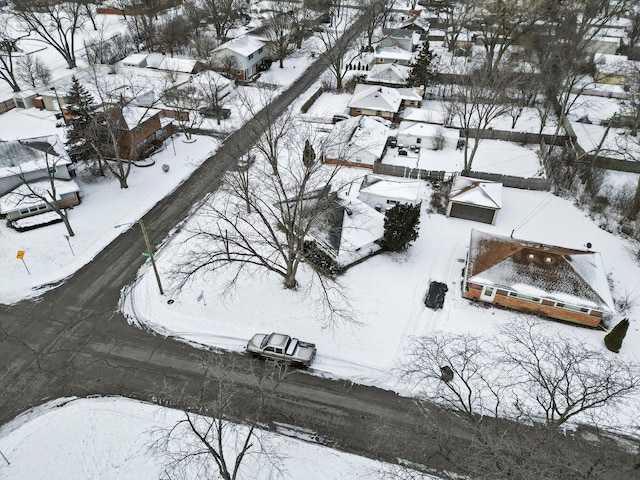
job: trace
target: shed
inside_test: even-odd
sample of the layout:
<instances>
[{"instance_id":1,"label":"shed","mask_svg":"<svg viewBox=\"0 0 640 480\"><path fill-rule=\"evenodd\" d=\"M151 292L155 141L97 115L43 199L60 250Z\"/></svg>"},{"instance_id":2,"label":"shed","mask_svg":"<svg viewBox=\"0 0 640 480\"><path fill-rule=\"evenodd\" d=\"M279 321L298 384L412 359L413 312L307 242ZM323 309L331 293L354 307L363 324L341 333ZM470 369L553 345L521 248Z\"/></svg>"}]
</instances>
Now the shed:
<instances>
[{"instance_id":1,"label":"shed","mask_svg":"<svg viewBox=\"0 0 640 480\"><path fill-rule=\"evenodd\" d=\"M457 176L453 183L449 197L449 201L446 216L476 221L493 225L501 208L502 198L502 185L501 183L461 176Z\"/></svg>"},{"instance_id":2,"label":"shed","mask_svg":"<svg viewBox=\"0 0 640 480\"><path fill-rule=\"evenodd\" d=\"M388 178L375 175L366 175L361 184L358 196L358 199L362 201L376 210L382 213L398 204L405 204L416 205L421 202L423 187L422 181L416 180L403 179L395 177Z\"/></svg>"},{"instance_id":3,"label":"shed","mask_svg":"<svg viewBox=\"0 0 640 480\"><path fill-rule=\"evenodd\" d=\"M130 67L137 67L142 68L147 67L147 58L149 54L145 53L136 53L128 56L122 60L122 65Z\"/></svg>"},{"instance_id":4,"label":"shed","mask_svg":"<svg viewBox=\"0 0 640 480\"><path fill-rule=\"evenodd\" d=\"M23 108L25 109L34 107L34 99L39 95L35 91L31 90L26 90L24 91L16 92L13 96L14 102L17 108Z\"/></svg>"}]
</instances>

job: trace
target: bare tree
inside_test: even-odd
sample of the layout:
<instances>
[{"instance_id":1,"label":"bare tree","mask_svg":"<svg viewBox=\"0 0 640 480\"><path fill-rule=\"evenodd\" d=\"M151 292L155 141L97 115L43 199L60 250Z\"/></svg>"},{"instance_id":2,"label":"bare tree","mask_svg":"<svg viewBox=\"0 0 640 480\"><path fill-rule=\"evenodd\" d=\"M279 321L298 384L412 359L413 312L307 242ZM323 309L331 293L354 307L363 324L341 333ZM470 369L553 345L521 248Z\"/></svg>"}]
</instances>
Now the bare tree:
<instances>
[{"instance_id":1,"label":"bare tree","mask_svg":"<svg viewBox=\"0 0 640 480\"><path fill-rule=\"evenodd\" d=\"M545 333L544 325L540 321L520 318L517 323L510 323L501 330L502 339L497 346L504 366L508 368L512 377L521 379L523 388L518 389L514 405L522 415L533 420L543 417L545 424L556 429L577 416L588 419L596 423L599 415L610 415L630 395L640 391L640 371L634 362L622 360L600 349L560 336L551 336Z\"/></svg>"},{"instance_id":2,"label":"bare tree","mask_svg":"<svg viewBox=\"0 0 640 480\"><path fill-rule=\"evenodd\" d=\"M202 96L205 103L205 108L212 109L215 115L218 125L220 125L222 110L222 103L223 99L227 94L227 89L229 89L230 81L218 73L211 71L203 72L194 79L194 83Z\"/></svg>"},{"instance_id":3,"label":"bare tree","mask_svg":"<svg viewBox=\"0 0 640 480\"><path fill-rule=\"evenodd\" d=\"M20 39L10 34L7 28L7 24L3 22L0 25L0 79L4 81L11 87L14 92L20 92L20 86L17 81L17 60L22 56L22 52L18 45Z\"/></svg>"},{"instance_id":4,"label":"bare tree","mask_svg":"<svg viewBox=\"0 0 640 480\"><path fill-rule=\"evenodd\" d=\"M206 18L214 27L218 41L225 41L230 30L242 16L243 11L241 3L237 0L203 0L202 5Z\"/></svg>"},{"instance_id":5,"label":"bare tree","mask_svg":"<svg viewBox=\"0 0 640 480\"><path fill-rule=\"evenodd\" d=\"M277 364L268 364L252 370L250 374L251 387L258 393L252 395L252 399L246 399L246 390L239 388L232 377L233 365L221 356L213 354L204 354L200 360L204 373L204 379L199 396L183 396L178 403L185 405L184 418L168 429L158 429L152 432L153 441L147 447L152 451L161 453L170 460L165 470L173 478L221 478L225 480L235 480L242 477L242 468L250 459L260 465L261 469L275 476L282 474L281 457L269 446L269 442L259 427L267 400L275 392L282 381L289 374L288 367ZM249 418L242 418L237 404L252 400L256 404L252 414Z\"/></svg>"},{"instance_id":6,"label":"bare tree","mask_svg":"<svg viewBox=\"0 0 640 480\"><path fill-rule=\"evenodd\" d=\"M22 186L8 194L16 205L27 204L32 204L34 201L44 203L48 209L56 213L60 218L64 224L69 236L75 236L68 217L68 213L65 206L61 206L59 202L59 181L56 176L56 166L61 161L61 157L54 153L47 151L44 158L44 166L43 170L46 174L46 186L41 182L30 183L27 179L26 175L21 170L19 176L22 182Z\"/></svg>"},{"instance_id":7,"label":"bare tree","mask_svg":"<svg viewBox=\"0 0 640 480\"><path fill-rule=\"evenodd\" d=\"M471 170L475 156L481 140L481 133L489 127L492 121L504 114L508 113L510 108L506 96L513 79L511 72L483 67L469 72L464 83L453 88L454 94L457 98L452 105L452 111L460 126L465 139L464 152L464 171ZM473 144L470 150L470 142L473 138Z\"/></svg>"},{"instance_id":8,"label":"bare tree","mask_svg":"<svg viewBox=\"0 0 640 480\"><path fill-rule=\"evenodd\" d=\"M86 21L86 9L84 4L79 1L55 2L44 0L15 0L13 4L15 14L22 23L24 29L40 36L39 40L50 46L60 54L65 60L69 69L76 68L76 38Z\"/></svg>"},{"instance_id":9,"label":"bare tree","mask_svg":"<svg viewBox=\"0 0 640 480\"><path fill-rule=\"evenodd\" d=\"M279 60L279 68L283 68L283 64L284 58L296 51L296 47L297 30L294 23L295 17L290 14L288 3L279 3L270 13L268 18L264 22L265 29L264 36L268 48L271 55Z\"/></svg>"},{"instance_id":10,"label":"bare tree","mask_svg":"<svg viewBox=\"0 0 640 480\"><path fill-rule=\"evenodd\" d=\"M318 37L324 48L322 55L326 57L329 63L329 68L336 82L336 89L340 91L343 87L343 81L347 71L346 67L356 58L360 55L359 49L353 44L357 37L357 33L352 24L345 20L345 17L339 17L332 25L324 27L323 31L319 33Z\"/></svg>"},{"instance_id":11,"label":"bare tree","mask_svg":"<svg viewBox=\"0 0 640 480\"><path fill-rule=\"evenodd\" d=\"M395 4L395 0L390 1L382 0L358 0L357 4L362 9L362 15L361 17L365 23L365 33L367 41L367 50L372 50L372 46L375 32L380 28L384 28L388 20L390 14Z\"/></svg>"},{"instance_id":12,"label":"bare tree","mask_svg":"<svg viewBox=\"0 0 640 480\"><path fill-rule=\"evenodd\" d=\"M51 72L47 66L38 56L30 55L20 57L17 61L18 71L18 75L22 82L27 84L31 87L35 88L42 85L46 85L51 80Z\"/></svg>"},{"instance_id":13,"label":"bare tree","mask_svg":"<svg viewBox=\"0 0 640 480\"><path fill-rule=\"evenodd\" d=\"M501 388L492 374L493 368L490 358L492 347L488 342L469 335L447 335L439 332L422 337L415 338L406 361L400 367L403 376L416 386L420 401L436 402L455 410L463 412L473 420L477 419L479 415L490 414L497 415L499 411Z\"/></svg>"},{"instance_id":14,"label":"bare tree","mask_svg":"<svg viewBox=\"0 0 640 480\"><path fill-rule=\"evenodd\" d=\"M172 107L176 114L176 119L187 139L192 140L192 130L201 124L202 120L198 112L202 102L198 88L191 83L186 85L168 90L165 94L165 102L167 106Z\"/></svg>"}]
</instances>

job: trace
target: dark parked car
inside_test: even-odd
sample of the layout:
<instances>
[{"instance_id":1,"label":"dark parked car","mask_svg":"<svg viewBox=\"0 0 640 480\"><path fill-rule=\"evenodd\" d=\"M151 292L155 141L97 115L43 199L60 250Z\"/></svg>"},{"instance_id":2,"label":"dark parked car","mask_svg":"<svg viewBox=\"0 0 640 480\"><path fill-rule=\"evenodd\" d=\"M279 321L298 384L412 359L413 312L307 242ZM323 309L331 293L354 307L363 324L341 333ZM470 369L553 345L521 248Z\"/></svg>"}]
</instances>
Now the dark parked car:
<instances>
[{"instance_id":1,"label":"dark parked car","mask_svg":"<svg viewBox=\"0 0 640 480\"><path fill-rule=\"evenodd\" d=\"M389 147L393 148L397 147L397 139L394 137L389 137L388 142L389 143L387 143Z\"/></svg>"},{"instance_id":2,"label":"dark parked car","mask_svg":"<svg viewBox=\"0 0 640 480\"><path fill-rule=\"evenodd\" d=\"M408 151L404 149L399 149L398 151L398 155L401 156L406 156L408 155Z\"/></svg>"},{"instance_id":3,"label":"dark parked car","mask_svg":"<svg viewBox=\"0 0 640 480\"><path fill-rule=\"evenodd\" d=\"M425 306L432 309L441 309L443 306L445 298L448 289L447 284L435 281L431 281L429 289L425 298Z\"/></svg>"},{"instance_id":4,"label":"dark parked car","mask_svg":"<svg viewBox=\"0 0 640 480\"><path fill-rule=\"evenodd\" d=\"M341 121L347 120L352 117L346 114L334 114L332 118L332 123L337 123Z\"/></svg>"},{"instance_id":5,"label":"dark parked car","mask_svg":"<svg viewBox=\"0 0 640 480\"><path fill-rule=\"evenodd\" d=\"M205 107L200 109L200 113L203 117L210 118L218 118L218 114L221 119L229 118L231 114L231 110L227 108L221 108L217 109L210 107Z\"/></svg>"}]
</instances>

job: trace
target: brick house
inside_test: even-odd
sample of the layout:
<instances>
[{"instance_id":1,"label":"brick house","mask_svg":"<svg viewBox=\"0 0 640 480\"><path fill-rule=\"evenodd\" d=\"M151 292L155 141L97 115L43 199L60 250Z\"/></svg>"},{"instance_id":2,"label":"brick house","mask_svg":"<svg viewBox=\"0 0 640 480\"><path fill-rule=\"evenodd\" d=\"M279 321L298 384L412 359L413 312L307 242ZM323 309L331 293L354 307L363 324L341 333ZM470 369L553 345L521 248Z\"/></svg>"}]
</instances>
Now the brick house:
<instances>
[{"instance_id":1,"label":"brick house","mask_svg":"<svg viewBox=\"0 0 640 480\"><path fill-rule=\"evenodd\" d=\"M374 116L379 116L388 120L394 121L402 105L403 99L396 89L388 87L357 84L354 90L354 93L348 104L349 112L351 116L363 115Z\"/></svg>"},{"instance_id":2,"label":"brick house","mask_svg":"<svg viewBox=\"0 0 640 480\"><path fill-rule=\"evenodd\" d=\"M463 277L462 297L591 327L599 327L604 316L615 314L615 308L600 253L542 244L472 230L470 248Z\"/></svg>"},{"instance_id":3,"label":"brick house","mask_svg":"<svg viewBox=\"0 0 640 480\"><path fill-rule=\"evenodd\" d=\"M163 117L161 110L157 109L129 105L122 107L115 105L101 107L117 122L120 130L119 144L121 157L133 160L143 157L148 150L152 148L154 143L162 142L173 134L173 126L172 119Z\"/></svg>"}]
</instances>

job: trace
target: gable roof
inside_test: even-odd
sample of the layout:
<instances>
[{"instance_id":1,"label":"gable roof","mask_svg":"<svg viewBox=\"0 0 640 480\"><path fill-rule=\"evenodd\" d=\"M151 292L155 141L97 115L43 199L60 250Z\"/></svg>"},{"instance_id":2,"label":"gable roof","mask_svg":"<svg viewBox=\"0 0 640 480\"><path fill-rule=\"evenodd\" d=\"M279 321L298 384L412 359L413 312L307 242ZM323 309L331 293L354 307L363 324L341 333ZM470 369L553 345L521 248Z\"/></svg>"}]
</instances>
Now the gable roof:
<instances>
[{"instance_id":1,"label":"gable roof","mask_svg":"<svg viewBox=\"0 0 640 480\"><path fill-rule=\"evenodd\" d=\"M217 52L227 50L231 51L240 55L246 57L264 47L265 43L258 39L244 34L243 36L233 39L221 45L214 50Z\"/></svg>"},{"instance_id":2,"label":"gable roof","mask_svg":"<svg viewBox=\"0 0 640 480\"><path fill-rule=\"evenodd\" d=\"M487 285L491 285L511 291L573 305L613 313L615 308L600 254L596 252L573 249L520 240L479 231L474 229L471 233L469 257L466 272L467 281Z\"/></svg>"},{"instance_id":3,"label":"gable roof","mask_svg":"<svg viewBox=\"0 0 640 480\"><path fill-rule=\"evenodd\" d=\"M377 82L402 85L406 84L408 78L411 71L411 67L395 64L375 64L368 73L366 79L370 82Z\"/></svg>"},{"instance_id":4,"label":"gable roof","mask_svg":"<svg viewBox=\"0 0 640 480\"><path fill-rule=\"evenodd\" d=\"M352 197L346 197L338 194L336 201L336 208L330 209L309 233L333 258L340 266L345 267L354 263L370 255L381 248L376 242L384 236L384 215L359 200Z\"/></svg>"},{"instance_id":5,"label":"gable roof","mask_svg":"<svg viewBox=\"0 0 640 480\"><path fill-rule=\"evenodd\" d=\"M500 209L502 200L502 189L503 185L501 183L484 180L461 176L457 176L454 181L449 196L450 201L495 209Z\"/></svg>"},{"instance_id":6,"label":"gable roof","mask_svg":"<svg viewBox=\"0 0 640 480\"><path fill-rule=\"evenodd\" d=\"M399 60L410 61L412 57L412 52L403 48L398 45L390 45L388 46L378 46L375 48L374 55L375 58L382 58L386 59Z\"/></svg>"},{"instance_id":7,"label":"gable roof","mask_svg":"<svg viewBox=\"0 0 640 480\"><path fill-rule=\"evenodd\" d=\"M336 123L324 142L324 152L327 158L351 161L356 157L363 163L372 164L382 156L390 130L388 126L371 117L359 115L340 122Z\"/></svg>"},{"instance_id":8,"label":"gable roof","mask_svg":"<svg viewBox=\"0 0 640 480\"><path fill-rule=\"evenodd\" d=\"M47 165L47 154L56 158L48 160L50 164L63 165L69 165L71 161L61 140L57 135L52 135L9 141L0 141L0 177L12 177L19 174L41 170L45 169Z\"/></svg>"},{"instance_id":9,"label":"gable roof","mask_svg":"<svg viewBox=\"0 0 640 480\"><path fill-rule=\"evenodd\" d=\"M421 182L416 180L410 180L397 178L384 178L373 175L366 175L363 180L360 187L359 192L387 198L391 199L404 200L408 203L418 203L423 187Z\"/></svg>"},{"instance_id":10,"label":"gable roof","mask_svg":"<svg viewBox=\"0 0 640 480\"><path fill-rule=\"evenodd\" d=\"M357 84L354 90L354 93L348 104L348 108L359 108L379 111L392 112L396 113L399 109L403 99L396 89L382 86L374 86L362 84Z\"/></svg>"},{"instance_id":11,"label":"gable roof","mask_svg":"<svg viewBox=\"0 0 640 480\"><path fill-rule=\"evenodd\" d=\"M441 125L408 120L403 120L399 125L397 135L402 135L413 136L421 138L431 138L442 135L444 137L456 141L460 138L460 134L459 130L445 127Z\"/></svg>"},{"instance_id":12,"label":"gable roof","mask_svg":"<svg viewBox=\"0 0 640 480\"><path fill-rule=\"evenodd\" d=\"M36 182L30 182L28 186L22 184L0 198L0 214L7 214L8 212L40 205L45 203L39 196L45 197L51 202L53 199L49 192L51 191L51 183L49 179ZM68 180L54 179L54 183L56 196L55 200L59 201L63 195L80 191L78 184L72 180Z\"/></svg>"}]
</instances>

